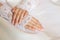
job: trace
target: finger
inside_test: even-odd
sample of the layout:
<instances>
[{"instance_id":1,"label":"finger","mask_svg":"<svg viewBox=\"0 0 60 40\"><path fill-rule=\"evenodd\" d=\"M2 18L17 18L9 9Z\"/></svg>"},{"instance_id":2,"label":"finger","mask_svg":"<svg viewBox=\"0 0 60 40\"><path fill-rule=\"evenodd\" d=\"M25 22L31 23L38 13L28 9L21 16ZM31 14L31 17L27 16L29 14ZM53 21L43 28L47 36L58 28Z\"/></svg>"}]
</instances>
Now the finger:
<instances>
[{"instance_id":1,"label":"finger","mask_svg":"<svg viewBox=\"0 0 60 40\"><path fill-rule=\"evenodd\" d=\"M26 25L25 28L31 30L31 31L35 31L35 28L30 25Z\"/></svg>"},{"instance_id":2,"label":"finger","mask_svg":"<svg viewBox=\"0 0 60 40\"><path fill-rule=\"evenodd\" d=\"M40 30L35 23L31 21L32 22L28 22L32 25L33 25L33 27L39 30Z\"/></svg>"},{"instance_id":3,"label":"finger","mask_svg":"<svg viewBox=\"0 0 60 40\"><path fill-rule=\"evenodd\" d=\"M23 19L23 16L26 12L24 9L21 14L21 17L19 22L21 23Z\"/></svg>"},{"instance_id":4,"label":"finger","mask_svg":"<svg viewBox=\"0 0 60 40\"><path fill-rule=\"evenodd\" d=\"M19 12L19 14L18 23L22 23L19 21L21 20L21 16L23 12L22 8Z\"/></svg>"},{"instance_id":5,"label":"finger","mask_svg":"<svg viewBox=\"0 0 60 40\"><path fill-rule=\"evenodd\" d=\"M14 7L11 11L12 11L12 19L14 16L15 12L17 8L18 7Z\"/></svg>"},{"instance_id":6,"label":"finger","mask_svg":"<svg viewBox=\"0 0 60 40\"><path fill-rule=\"evenodd\" d=\"M28 25L34 28L35 30L35 28L34 24L28 22L26 25Z\"/></svg>"},{"instance_id":7,"label":"finger","mask_svg":"<svg viewBox=\"0 0 60 40\"><path fill-rule=\"evenodd\" d=\"M44 28L42 26L39 22L34 25L36 26L38 30L42 30Z\"/></svg>"},{"instance_id":8,"label":"finger","mask_svg":"<svg viewBox=\"0 0 60 40\"><path fill-rule=\"evenodd\" d=\"M39 24L40 25L39 21L35 18L33 16L32 18L31 22L32 20L35 24Z\"/></svg>"},{"instance_id":9,"label":"finger","mask_svg":"<svg viewBox=\"0 0 60 40\"><path fill-rule=\"evenodd\" d=\"M13 23L13 19L15 14L15 12L17 8L14 7L11 11L12 11L13 15L12 13L12 18L11 23Z\"/></svg>"},{"instance_id":10,"label":"finger","mask_svg":"<svg viewBox=\"0 0 60 40\"><path fill-rule=\"evenodd\" d=\"M25 14L25 10L23 10L20 17L18 21L18 23L21 23L23 19L23 15Z\"/></svg>"},{"instance_id":11,"label":"finger","mask_svg":"<svg viewBox=\"0 0 60 40\"><path fill-rule=\"evenodd\" d=\"M28 15L28 11L25 10L25 14L24 12L23 17L26 17Z\"/></svg>"},{"instance_id":12,"label":"finger","mask_svg":"<svg viewBox=\"0 0 60 40\"><path fill-rule=\"evenodd\" d=\"M14 25L18 24L18 18L19 20L20 13L19 13L21 9L18 8L17 14L14 22Z\"/></svg>"},{"instance_id":13,"label":"finger","mask_svg":"<svg viewBox=\"0 0 60 40\"><path fill-rule=\"evenodd\" d=\"M36 23L37 25L39 21L35 18L33 17L32 17L32 21Z\"/></svg>"},{"instance_id":14,"label":"finger","mask_svg":"<svg viewBox=\"0 0 60 40\"><path fill-rule=\"evenodd\" d=\"M37 26L40 26L36 24L32 21L28 22L32 25L33 25L33 27L37 30L41 30L41 28Z\"/></svg>"},{"instance_id":15,"label":"finger","mask_svg":"<svg viewBox=\"0 0 60 40\"><path fill-rule=\"evenodd\" d=\"M12 23L15 24L15 22L16 16L19 10L18 8L17 8L14 13L13 16L13 18Z\"/></svg>"},{"instance_id":16,"label":"finger","mask_svg":"<svg viewBox=\"0 0 60 40\"><path fill-rule=\"evenodd\" d=\"M24 18L27 17L28 13L26 10L23 10L20 21L20 24Z\"/></svg>"},{"instance_id":17,"label":"finger","mask_svg":"<svg viewBox=\"0 0 60 40\"><path fill-rule=\"evenodd\" d=\"M37 21L33 21L37 19L33 19L29 22L34 24L36 29L40 30L43 29L42 25Z\"/></svg>"},{"instance_id":18,"label":"finger","mask_svg":"<svg viewBox=\"0 0 60 40\"><path fill-rule=\"evenodd\" d=\"M35 22L36 19L33 19L33 18L29 21L36 25L38 24L36 20Z\"/></svg>"},{"instance_id":19,"label":"finger","mask_svg":"<svg viewBox=\"0 0 60 40\"><path fill-rule=\"evenodd\" d=\"M16 12L14 11L18 8L16 7L14 7L14 9L13 7L11 11L14 12Z\"/></svg>"}]
</instances>

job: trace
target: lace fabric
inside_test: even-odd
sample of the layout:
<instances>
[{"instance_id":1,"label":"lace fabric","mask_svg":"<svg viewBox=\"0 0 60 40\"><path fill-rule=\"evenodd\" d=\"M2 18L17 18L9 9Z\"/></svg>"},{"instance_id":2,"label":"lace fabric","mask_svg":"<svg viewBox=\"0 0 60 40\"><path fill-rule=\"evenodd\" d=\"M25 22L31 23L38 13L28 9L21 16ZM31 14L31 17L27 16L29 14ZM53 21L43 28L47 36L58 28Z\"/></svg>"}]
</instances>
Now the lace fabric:
<instances>
[{"instance_id":1,"label":"lace fabric","mask_svg":"<svg viewBox=\"0 0 60 40\"><path fill-rule=\"evenodd\" d=\"M4 18L5 19L10 22L12 18L12 14L11 9L5 2L2 6L1 8L0 6L0 16Z\"/></svg>"},{"instance_id":2,"label":"lace fabric","mask_svg":"<svg viewBox=\"0 0 60 40\"><path fill-rule=\"evenodd\" d=\"M18 1L14 0L16 1L12 0L7 0L7 2L11 8L12 7L18 6L16 7L24 9L30 12L31 10L38 6L39 6L40 2L40 0L16 0Z\"/></svg>"},{"instance_id":3,"label":"lace fabric","mask_svg":"<svg viewBox=\"0 0 60 40\"><path fill-rule=\"evenodd\" d=\"M11 9L7 4L3 4L3 5L0 9L0 17L4 18L6 21L10 22L11 25L12 14ZM31 16L29 14L22 22L21 24L16 25L16 28L23 31L27 32L27 31L24 26L31 18Z\"/></svg>"},{"instance_id":4,"label":"lace fabric","mask_svg":"<svg viewBox=\"0 0 60 40\"><path fill-rule=\"evenodd\" d=\"M11 7L6 3L3 3L3 5L0 9L0 16L4 18L6 20L11 23L12 17ZM16 25L16 29L17 28L20 30L24 31L28 33L36 33L30 30L26 29L25 28L24 26L31 20L32 16L30 15L29 15L26 17L25 18L22 22L21 24ZM33 8L32 6L34 5L32 5L30 8L29 5L27 3L27 2L23 5L18 5L17 7L31 11L30 10ZM31 4L32 4L32 3L31 2ZM26 5L26 6L25 7L25 5ZM37 30L36 31L37 33ZM31 7L32 7L32 8L31 8Z\"/></svg>"}]
</instances>

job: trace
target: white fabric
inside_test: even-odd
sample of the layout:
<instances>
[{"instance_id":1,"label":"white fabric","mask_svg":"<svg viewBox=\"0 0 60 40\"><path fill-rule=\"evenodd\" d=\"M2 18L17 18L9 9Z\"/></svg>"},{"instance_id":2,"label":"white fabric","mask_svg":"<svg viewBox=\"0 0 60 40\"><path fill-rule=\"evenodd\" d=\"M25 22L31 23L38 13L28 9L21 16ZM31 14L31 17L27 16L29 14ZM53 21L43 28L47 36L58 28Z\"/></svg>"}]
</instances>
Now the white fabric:
<instances>
[{"instance_id":1,"label":"white fabric","mask_svg":"<svg viewBox=\"0 0 60 40\"><path fill-rule=\"evenodd\" d=\"M10 25L10 23L4 19L0 17L0 40L50 40L50 37L49 37L45 34L42 32L39 33L41 34L31 34L21 31L17 29L12 25Z\"/></svg>"},{"instance_id":2,"label":"white fabric","mask_svg":"<svg viewBox=\"0 0 60 40\"><path fill-rule=\"evenodd\" d=\"M12 14L11 9L5 2L1 3L4 5L0 7L0 13L1 17L5 18L7 21L11 22Z\"/></svg>"},{"instance_id":3,"label":"white fabric","mask_svg":"<svg viewBox=\"0 0 60 40\"><path fill-rule=\"evenodd\" d=\"M56 3L54 4L60 5L60 0L51 0L51 2Z\"/></svg>"},{"instance_id":4,"label":"white fabric","mask_svg":"<svg viewBox=\"0 0 60 40\"><path fill-rule=\"evenodd\" d=\"M41 0L40 3L39 7L35 8L37 9L32 10L31 15L32 15L38 19L38 21L39 19L44 28L46 33L48 33L46 34L54 38L55 36L55 38L58 37L59 39L60 35L60 6L59 5L55 5L55 4L50 1L52 0ZM38 11L37 12L37 10L38 10Z\"/></svg>"},{"instance_id":5,"label":"white fabric","mask_svg":"<svg viewBox=\"0 0 60 40\"><path fill-rule=\"evenodd\" d=\"M8 5L6 2L1 2L4 5L0 7L0 15L1 15L1 17L3 17L5 20L7 20L8 22L11 23L11 20L12 20L12 12L11 12L11 8L14 8ZM19 9L19 7L22 8L22 9L27 10L28 12L30 13L30 9L34 8L36 4L36 1L33 0L33 1L31 1L30 0L29 1L27 0L27 1L23 1L24 3L23 4L17 4L18 7ZM24 27L26 23L28 23L28 21L33 17L29 15L27 17L25 17L25 19L22 22L21 24L16 25L16 28L18 28L19 30L25 31L25 32L30 32L30 33L33 32L34 33L33 31L25 29L25 27ZM31 5L30 5L31 7L30 8L28 4L28 2L31 3ZM11 2L9 2L10 4ZM37 31L35 31L37 33ZM14 2L13 5L14 5ZM32 3L34 3L32 4ZM33 7L31 8L31 7ZM28 7L29 7L29 8ZM26 8L26 9L25 9ZM29 11L28 11L29 10Z\"/></svg>"},{"instance_id":6,"label":"white fabric","mask_svg":"<svg viewBox=\"0 0 60 40\"><path fill-rule=\"evenodd\" d=\"M18 1L14 0L7 0L7 2L11 7L15 7L16 6L20 8L22 8L30 12L30 11L40 4L40 0L16 0Z\"/></svg>"},{"instance_id":7,"label":"white fabric","mask_svg":"<svg viewBox=\"0 0 60 40\"><path fill-rule=\"evenodd\" d=\"M31 15L33 15L35 17L40 20L41 23L45 29L45 32L47 35L50 36L52 39L51 40L56 40L60 38L60 18L59 17L60 17L60 6L56 5L55 4L51 3L51 0L40 0L40 4L39 7L36 8L37 8L31 11ZM26 38L28 38L27 40L30 38L28 36ZM47 40L43 38L44 40ZM6 31L6 30L5 30ZM3 35L3 34L2 35ZM13 34L12 34L13 35ZM22 35L23 35L23 34ZM39 35L40 36L40 35ZM31 36L32 37L32 36ZM19 37L20 38L20 37ZM41 37L40 37L41 38ZM3 38L4 39L4 38Z\"/></svg>"}]
</instances>

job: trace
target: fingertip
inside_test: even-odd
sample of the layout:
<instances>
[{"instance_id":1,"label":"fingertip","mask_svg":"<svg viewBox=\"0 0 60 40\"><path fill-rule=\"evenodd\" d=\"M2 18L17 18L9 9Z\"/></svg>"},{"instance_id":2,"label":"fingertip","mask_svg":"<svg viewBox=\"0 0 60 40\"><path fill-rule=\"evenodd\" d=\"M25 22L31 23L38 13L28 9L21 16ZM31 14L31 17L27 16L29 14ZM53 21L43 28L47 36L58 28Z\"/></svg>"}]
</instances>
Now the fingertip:
<instances>
[{"instance_id":1,"label":"fingertip","mask_svg":"<svg viewBox=\"0 0 60 40\"><path fill-rule=\"evenodd\" d=\"M44 31L44 29L45 28L41 27L40 26L39 31Z\"/></svg>"},{"instance_id":2,"label":"fingertip","mask_svg":"<svg viewBox=\"0 0 60 40\"><path fill-rule=\"evenodd\" d=\"M18 8L16 7L14 7L14 9L13 7L11 11L14 12L16 12L14 11Z\"/></svg>"}]
</instances>

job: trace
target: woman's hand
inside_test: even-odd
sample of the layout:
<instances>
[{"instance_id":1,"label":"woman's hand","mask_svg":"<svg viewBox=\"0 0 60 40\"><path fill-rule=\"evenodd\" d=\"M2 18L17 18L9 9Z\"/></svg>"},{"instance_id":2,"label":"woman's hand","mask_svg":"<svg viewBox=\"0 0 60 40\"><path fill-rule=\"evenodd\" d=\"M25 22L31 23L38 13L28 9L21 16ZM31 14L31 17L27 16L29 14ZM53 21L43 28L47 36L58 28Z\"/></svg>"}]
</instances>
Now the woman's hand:
<instances>
[{"instance_id":1,"label":"woman's hand","mask_svg":"<svg viewBox=\"0 0 60 40\"><path fill-rule=\"evenodd\" d=\"M12 23L15 25L20 24L24 18L28 15L28 12L25 10L15 7L12 9L13 14L12 17Z\"/></svg>"},{"instance_id":2,"label":"woman's hand","mask_svg":"<svg viewBox=\"0 0 60 40\"><path fill-rule=\"evenodd\" d=\"M30 30L33 31L37 30L42 31L43 31L43 27L42 26L38 20L36 18L32 17L32 18L25 26L25 28Z\"/></svg>"},{"instance_id":3,"label":"woman's hand","mask_svg":"<svg viewBox=\"0 0 60 40\"><path fill-rule=\"evenodd\" d=\"M24 21L25 16L26 18L28 14L29 15L27 11L16 7L12 9L13 14L12 17L12 22L14 25L18 24L22 22L23 19ZM42 31L43 29L42 25L40 23L36 18L32 17L32 19L24 26L25 28L33 31L37 30Z\"/></svg>"}]
</instances>

